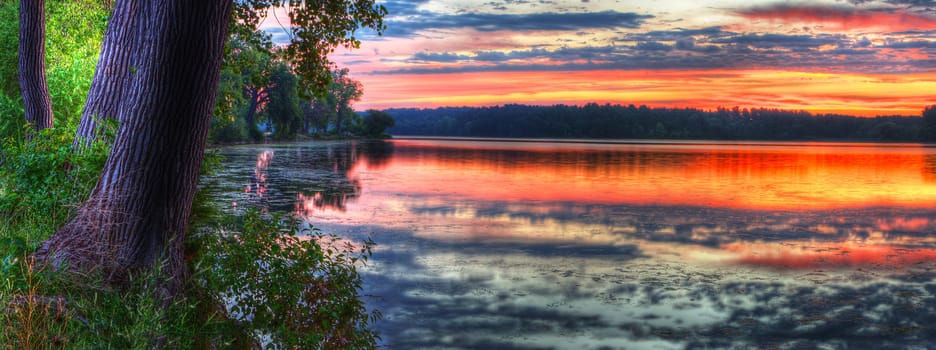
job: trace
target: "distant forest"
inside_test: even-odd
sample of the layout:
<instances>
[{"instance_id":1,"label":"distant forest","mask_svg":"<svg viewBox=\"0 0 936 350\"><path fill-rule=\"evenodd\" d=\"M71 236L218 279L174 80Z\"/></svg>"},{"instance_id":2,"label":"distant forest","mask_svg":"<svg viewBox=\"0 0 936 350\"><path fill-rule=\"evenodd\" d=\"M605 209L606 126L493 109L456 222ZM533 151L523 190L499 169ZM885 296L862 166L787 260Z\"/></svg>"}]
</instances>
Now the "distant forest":
<instances>
[{"instance_id":1,"label":"distant forest","mask_svg":"<svg viewBox=\"0 0 936 350\"><path fill-rule=\"evenodd\" d=\"M598 138L621 139L702 139L733 140L820 140L837 139L858 140L921 141L924 118L917 116L891 116L868 118L839 115L812 114L807 112L772 109L719 109L710 111L688 108L650 108L646 106L633 106L588 104L583 106L556 105L550 106L509 105L479 108L461 107L447 107L432 109L389 109L384 111L395 119L395 125L386 132L396 135L499 137Z\"/></svg>"}]
</instances>

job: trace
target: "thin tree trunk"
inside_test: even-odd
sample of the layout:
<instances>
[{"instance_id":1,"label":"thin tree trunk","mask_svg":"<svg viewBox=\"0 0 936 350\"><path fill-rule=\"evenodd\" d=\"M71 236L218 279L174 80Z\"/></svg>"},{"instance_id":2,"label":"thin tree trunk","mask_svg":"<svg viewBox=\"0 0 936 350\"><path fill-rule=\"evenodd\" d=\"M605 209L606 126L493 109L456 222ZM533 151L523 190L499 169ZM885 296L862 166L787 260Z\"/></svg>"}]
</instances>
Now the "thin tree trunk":
<instances>
[{"instance_id":1,"label":"thin tree trunk","mask_svg":"<svg viewBox=\"0 0 936 350\"><path fill-rule=\"evenodd\" d=\"M255 115L260 103L260 90L256 88L251 87L247 88L249 98L249 102L247 112L245 116L245 121L248 128L255 128Z\"/></svg>"},{"instance_id":2,"label":"thin tree trunk","mask_svg":"<svg viewBox=\"0 0 936 350\"><path fill-rule=\"evenodd\" d=\"M20 16L18 58L19 82L23 99L26 120L37 131L54 126L51 103L45 72L45 0L20 0Z\"/></svg>"},{"instance_id":3,"label":"thin tree trunk","mask_svg":"<svg viewBox=\"0 0 936 350\"><path fill-rule=\"evenodd\" d=\"M336 123L335 121L336 127L336 132L338 136L342 135L342 126L344 117L343 112L343 103L341 103L338 107L336 117L335 115Z\"/></svg>"},{"instance_id":4,"label":"thin tree trunk","mask_svg":"<svg viewBox=\"0 0 936 350\"><path fill-rule=\"evenodd\" d=\"M121 123L111 153L90 198L79 211L78 216L49 238L37 252L37 257L57 266L67 263L69 267L85 270L98 269L114 283L120 283L131 272L159 265L167 280L165 293L171 296L181 292L184 278L183 243L206 141L218 81L231 4L231 0L154 0L140 5L135 14L136 19L132 29L137 44L130 63L136 69L127 81L125 98L117 115Z\"/></svg>"},{"instance_id":5,"label":"thin tree trunk","mask_svg":"<svg viewBox=\"0 0 936 350\"><path fill-rule=\"evenodd\" d=\"M73 148L80 150L89 145L98 138L101 126L103 120L116 118L124 95L124 88L131 72L129 64L133 47L136 42L132 32L135 16L138 6L138 0L117 0L108 24L95 72L73 143Z\"/></svg>"}]
</instances>

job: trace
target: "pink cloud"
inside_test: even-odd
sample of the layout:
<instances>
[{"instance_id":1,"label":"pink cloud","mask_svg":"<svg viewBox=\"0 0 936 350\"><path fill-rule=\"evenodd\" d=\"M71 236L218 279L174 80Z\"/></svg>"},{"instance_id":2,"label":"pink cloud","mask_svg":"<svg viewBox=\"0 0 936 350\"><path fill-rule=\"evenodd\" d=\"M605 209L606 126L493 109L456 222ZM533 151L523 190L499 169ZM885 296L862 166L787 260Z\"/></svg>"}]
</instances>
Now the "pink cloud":
<instances>
[{"instance_id":1,"label":"pink cloud","mask_svg":"<svg viewBox=\"0 0 936 350\"><path fill-rule=\"evenodd\" d=\"M793 5L781 4L767 7L758 7L737 11L737 14L750 20L760 20L792 24L810 23L819 24L841 30L862 29L881 29L893 31L922 30L936 30L936 17L913 13L900 10L867 10L854 7L838 6L806 5Z\"/></svg>"}]
</instances>

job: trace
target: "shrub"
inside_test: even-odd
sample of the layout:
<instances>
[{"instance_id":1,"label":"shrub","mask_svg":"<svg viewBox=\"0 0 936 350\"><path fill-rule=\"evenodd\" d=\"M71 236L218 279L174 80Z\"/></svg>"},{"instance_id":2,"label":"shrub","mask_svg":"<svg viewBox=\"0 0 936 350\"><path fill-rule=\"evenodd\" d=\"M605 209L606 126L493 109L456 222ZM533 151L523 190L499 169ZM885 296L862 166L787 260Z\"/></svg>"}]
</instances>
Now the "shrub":
<instances>
[{"instance_id":1,"label":"shrub","mask_svg":"<svg viewBox=\"0 0 936 350\"><path fill-rule=\"evenodd\" d=\"M45 215L51 225L62 224L71 216L71 210L88 196L100 173L109 151L108 145L104 142L97 142L89 149L81 153L74 152L71 146L73 134L66 128L53 128L43 130L27 141L13 134L2 140L0 151L0 215L11 222L17 222L30 213ZM28 132L24 129L19 130L22 135Z\"/></svg>"},{"instance_id":2,"label":"shrub","mask_svg":"<svg viewBox=\"0 0 936 350\"><path fill-rule=\"evenodd\" d=\"M219 118L213 118L211 132L210 134L213 141L216 142L228 143L233 142L240 142L248 140L248 128L245 121L242 119L238 118L233 121L225 122L219 121Z\"/></svg>"},{"instance_id":3,"label":"shrub","mask_svg":"<svg viewBox=\"0 0 936 350\"><path fill-rule=\"evenodd\" d=\"M263 216L256 211L247 211L238 231L225 234L224 230L202 236L206 251L201 255L200 269L194 277L217 299L226 301L231 317L256 336L270 341L269 347L292 349L375 348L378 335L367 327L380 317L379 312L368 313L358 294L363 281L357 270L357 265L366 262L371 253L373 242L369 240L358 246L332 235L326 235L315 229L304 230L302 236L296 233L296 221L276 215Z\"/></svg>"}]
</instances>

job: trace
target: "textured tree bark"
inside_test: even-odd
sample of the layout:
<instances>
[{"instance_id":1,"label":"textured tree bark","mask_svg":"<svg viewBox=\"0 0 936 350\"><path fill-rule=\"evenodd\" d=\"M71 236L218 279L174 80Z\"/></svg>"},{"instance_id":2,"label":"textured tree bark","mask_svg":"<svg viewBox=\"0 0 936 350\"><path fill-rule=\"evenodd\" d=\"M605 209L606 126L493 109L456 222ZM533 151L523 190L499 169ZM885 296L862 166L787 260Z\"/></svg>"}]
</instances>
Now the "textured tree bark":
<instances>
[{"instance_id":1,"label":"textured tree bark","mask_svg":"<svg viewBox=\"0 0 936 350\"><path fill-rule=\"evenodd\" d=\"M45 0L21 0L20 5L20 16L18 58L19 82L24 104L25 118L36 131L52 127L53 121L51 102L45 72Z\"/></svg>"},{"instance_id":2,"label":"textured tree bark","mask_svg":"<svg viewBox=\"0 0 936 350\"><path fill-rule=\"evenodd\" d=\"M134 15L138 7L138 0L117 0L106 31L98 62L73 143L73 148L80 150L89 145L98 138L101 122L106 119L116 118L124 95L124 87L131 71L129 64L135 42L133 32Z\"/></svg>"},{"instance_id":3,"label":"textured tree bark","mask_svg":"<svg viewBox=\"0 0 936 350\"><path fill-rule=\"evenodd\" d=\"M183 243L204 151L218 81L231 6L231 0L155 0L139 4L131 30L138 43L132 52L130 66L136 67L126 82L125 95L117 116L121 122L110 156L88 201L83 204L77 216L42 244L35 255L55 267L67 266L73 269L101 271L111 283L120 284L133 271L159 266L166 278L165 293L171 296L182 292L185 269L183 258Z\"/></svg>"}]
</instances>

